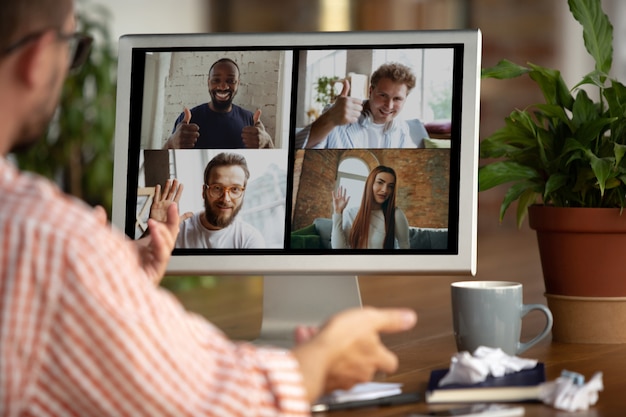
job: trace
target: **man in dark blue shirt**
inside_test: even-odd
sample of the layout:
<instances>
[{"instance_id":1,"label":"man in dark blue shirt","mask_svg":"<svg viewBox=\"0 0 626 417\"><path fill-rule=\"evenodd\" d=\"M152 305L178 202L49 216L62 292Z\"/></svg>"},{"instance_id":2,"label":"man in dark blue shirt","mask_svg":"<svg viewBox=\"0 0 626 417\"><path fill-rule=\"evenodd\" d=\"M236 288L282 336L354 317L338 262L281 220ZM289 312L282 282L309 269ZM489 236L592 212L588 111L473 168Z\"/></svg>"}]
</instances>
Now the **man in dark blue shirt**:
<instances>
[{"instance_id":1,"label":"man in dark blue shirt","mask_svg":"<svg viewBox=\"0 0 626 417\"><path fill-rule=\"evenodd\" d=\"M261 110L253 113L232 103L237 92L240 72L238 66L232 59L222 58L214 63L209 70L208 88L211 101L195 107L190 110L186 108L176 121L174 129L172 134L165 143L165 148L171 149L188 148L205 149L209 148L218 149L225 149L248 148L254 149L274 147L270 136L260 120Z\"/></svg>"}]
</instances>

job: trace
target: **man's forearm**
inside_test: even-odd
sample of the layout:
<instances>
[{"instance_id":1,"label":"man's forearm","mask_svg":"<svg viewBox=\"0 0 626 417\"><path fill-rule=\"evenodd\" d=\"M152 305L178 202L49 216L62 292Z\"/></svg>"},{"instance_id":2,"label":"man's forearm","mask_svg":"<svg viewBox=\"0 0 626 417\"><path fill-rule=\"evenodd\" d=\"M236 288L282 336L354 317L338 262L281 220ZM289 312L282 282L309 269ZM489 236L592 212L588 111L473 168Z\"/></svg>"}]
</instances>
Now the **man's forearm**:
<instances>
[{"instance_id":1,"label":"man's forearm","mask_svg":"<svg viewBox=\"0 0 626 417\"><path fill-rule=\"evenodd\" d=\"M332 130L336 127L328 113L324 113L316 120L312 124L310 128L309 136L308 140L306 144L306 148L312 148L316 146L324 140Z\"/></svg>"}]
</instances>

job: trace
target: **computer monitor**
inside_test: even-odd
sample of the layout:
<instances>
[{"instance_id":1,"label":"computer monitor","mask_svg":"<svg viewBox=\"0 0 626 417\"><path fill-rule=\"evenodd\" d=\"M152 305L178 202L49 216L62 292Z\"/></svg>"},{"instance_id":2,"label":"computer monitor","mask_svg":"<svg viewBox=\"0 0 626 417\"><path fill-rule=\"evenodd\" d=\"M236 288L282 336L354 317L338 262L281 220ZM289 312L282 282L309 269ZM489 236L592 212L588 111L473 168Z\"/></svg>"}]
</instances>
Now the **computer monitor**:
<instances>
[{"instance_id":1,"label":"computer monitor","mask_svg":"<svg viewBox=\"0 0 626 417\"><path fill-rule=\"evenodd\" d=\"M275 344L288 345L295 324L318 324L338 310L361 305L357 276L366 274L413 275L455 274L474 275L476 264L478 128L481 37L479 30L419 31L236 34L232 33L127 35L120 38L116 119L113 223L134 239L144 235L156 185L175 178L185 185L178 210L195 213L196 225L202 229L209 192L204 173L207 163L223 152L245 158L250 173L244 190L234 190L242 203L233 223L257 230L253 238L221 243L182 243L174 249L168 268L168 274L264 275L263 320L260 339ZM362 247L341 236L340 215L333 220L333 194L342 189L349 198L344 213L358 211L368 175L378 165L393 168L395 205L405 216L408 227L395 215L396 240L387 249ZM166 142L181 119L184 107L206 110L209 100L221 105L224 99L244 110L250 126L250 114L261 109L260 121L273 146L244 150L239 136L215 146L202 140L204 149L169 149ZM389 132L403 139L391 145L364 145L323 139L317 148L309 148L311 125L340 101L362 101L372 97L369 115L356 123L361 130L377 121L375 111L389 113L401 107L401 112L381 126L376 141ZM414 75L415 85L407 94L371 88L371 76L382 64L400 63ZM225 57L238 66L239 82L233 98L233 87L219 87L210 98L209 74L212 64ZM226 139L221 127L202 125L201 134ZM233 189L222 186L213 193L233 201ZM189 123L200 123L202 117L195 113ZM217 108L220 117L233 116ZM343 80L349 80L349 91L345 90Z\"/></svg>"}]
</instances>

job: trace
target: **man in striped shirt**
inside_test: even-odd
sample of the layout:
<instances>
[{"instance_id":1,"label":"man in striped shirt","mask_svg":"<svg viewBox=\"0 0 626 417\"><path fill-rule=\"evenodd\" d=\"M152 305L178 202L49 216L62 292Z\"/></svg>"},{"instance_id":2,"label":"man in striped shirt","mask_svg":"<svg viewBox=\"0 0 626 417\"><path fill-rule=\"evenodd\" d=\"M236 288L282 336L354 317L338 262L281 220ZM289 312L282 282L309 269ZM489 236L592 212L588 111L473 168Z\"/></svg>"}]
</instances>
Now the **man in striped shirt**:
<instances>
[{"instance_id":1,"label":"man in striped shirt","mask_svg":"<svg viewBox=\"0 0 626 417\"><path fill-rule=\"evenodd\" d=\"M19 172L6 157L8 153L28 146L40 137L54 113L67 69L79 66L91 39L75 31L73 0L0 1L0 112L2 119L0 134L0 416L213 416L295 416L308 415L310 402L325 391L369 380L376 371L393 372L398 359L380 343L379 332L401 331L413 326L417 318L411 310L356 309L337 315L318 331L300 329L295 333L300 343L291 352L230 342L220 331L201 318L186 312L172 296L155 285L165 270L178 229L178 212L175 204L171 206L165 223L149 220L150 237L134 243L106 225L100 213L67 196L47 180Z\"/></svg>"},{"instance_id":2,"label":"man in striped shirt","mask_svg":"<svg viewBox=\"0 0 626 417\"><path fill-rule=\"evenodd\" d=\"M387 63L380 66L371 76L368 100L349 96L351 86L347 79L343 80L342 91L331 106L317 119L296 134L295 143L297 148L334 149L342 149L365 148L369 149L392 148L417 148L411 136L409 125L404 121L397 118L404 106L408 95L415 86L416 80L409 67L399 63ZM429 136L423 126L419 121L420 138Z\"/></svg>"}]
</instances>

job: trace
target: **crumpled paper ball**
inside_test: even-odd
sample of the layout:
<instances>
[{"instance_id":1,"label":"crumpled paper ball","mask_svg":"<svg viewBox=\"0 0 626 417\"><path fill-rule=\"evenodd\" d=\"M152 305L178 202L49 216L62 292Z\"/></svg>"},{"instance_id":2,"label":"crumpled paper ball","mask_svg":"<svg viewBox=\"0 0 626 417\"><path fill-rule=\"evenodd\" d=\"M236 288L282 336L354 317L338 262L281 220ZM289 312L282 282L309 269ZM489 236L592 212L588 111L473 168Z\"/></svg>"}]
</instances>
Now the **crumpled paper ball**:
<instances>
[{"instance_id":1,"label":"crumpled paper ball","mask_svg":"<svg viewBox=\"0 0 626 417\"><path fill-rule=\"evenodd\" d=\"M498 348L494 348L479 346L472 355L468 351L459 352L452 357L449 371L439 383L440 386L451 384L474 384L484 381L490 375L497 377L527 369L534 368L537 364L538 360L520 358L520 357L508 355Z\"/></svg>"},{"instance_id":2,"label":"crumpled paper ball","mask_svg":"<svg viewBox=\"0 0 626 417\"><path fill-rule=\"evenodd\" d=\"M451 384L464 384L469 385L482 382L490 375L497 377L527 369L534 368L539 361L532 359L527 359L508 355L500 349L481 346L471 354L467 351L459 352L452 357L449 371L439 383L439 387ZM574 372L563 371L562 376L553 381L542 383L538 400L559 410L572 411L586 410L592 405L597 403L599 396L598 392L603 390L602 372L597 372L586 384L583 376Z\"/></svg>"},{"instance_id":3,"label":"crumpled paper ball","mask_svg":"<svg viewBox=\"0 0 626 417\"><path fill-rule=\"evenodd\" d=\"M562 376L553 381L547 382L543 384L540 396L542 401L558 409L572 412L575 411L587 410L592 405L597 403L599 396L599 391L603 391L603 376L602 372L596 372L587 383L581 382L577 382L575 378L566 375L569 373L564 371Z\"/></svg>"}]
</instances>

